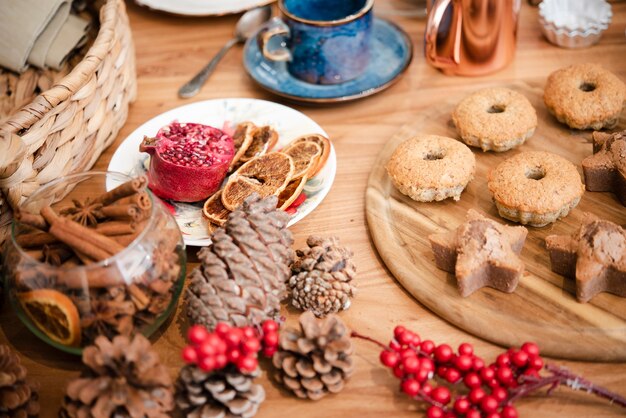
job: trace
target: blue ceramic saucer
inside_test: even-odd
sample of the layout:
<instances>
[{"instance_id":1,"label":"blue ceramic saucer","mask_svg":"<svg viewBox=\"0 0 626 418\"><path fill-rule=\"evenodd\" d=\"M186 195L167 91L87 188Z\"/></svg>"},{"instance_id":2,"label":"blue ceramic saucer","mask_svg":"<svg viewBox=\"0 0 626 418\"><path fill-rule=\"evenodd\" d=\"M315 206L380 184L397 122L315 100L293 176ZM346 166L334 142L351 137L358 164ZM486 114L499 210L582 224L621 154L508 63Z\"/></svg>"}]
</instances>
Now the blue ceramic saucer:
<instances>
[{"instance_id":1,"label":"blue ceramic saucer","mask_svg":"<svg viewBox=\"0 0 626 418\"><path fill-rule=\"evenodd\" d=\"M412 44L408 36L401 28L386 20L375 18L373 28L373 37L371 59L364 74L353 80L344 83L333 85L319 85L307 83L292 76L288 71L284 62L272 62L264 59L254 36L249 39L244 48L244 65L247 72L260 86L277 95L301 102L328 103L355 100L372 95L392 85L402 75L409 65L413 55Z\"/></svg>"}]
</instances>

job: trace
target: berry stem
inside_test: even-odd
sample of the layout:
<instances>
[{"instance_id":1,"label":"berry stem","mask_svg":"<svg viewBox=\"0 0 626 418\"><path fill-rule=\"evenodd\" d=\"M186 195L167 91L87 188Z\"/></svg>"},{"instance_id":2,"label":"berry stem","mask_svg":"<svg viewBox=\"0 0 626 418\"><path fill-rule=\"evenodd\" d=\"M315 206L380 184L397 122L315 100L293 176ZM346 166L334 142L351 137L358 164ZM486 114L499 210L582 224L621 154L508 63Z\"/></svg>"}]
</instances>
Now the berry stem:
<instances>
[{"instance_id":1,"label":"berry stem","mask_svg":"<svg viewBox=\"0 0 626 418\"><path fill-rule=\"evenodd\" d=\"M356 331L352 331L350 335L350 337L355 338L362 339L373 343L379 346L385 350L389 350L391 349L387 346L371 337L366 336L358 333Z\"/></svg>"},{"instance_id":2,"label":"berry stem","mask_svg":"<svg viewBox=\"0 0 626 418\"><path fill-rule=\"evenodd\" d=\"M559 378L559 383L568 387L574 390L582 390L600 397L607 399L612 403L616 404L622 407L626 407L626 398L603 387L597 385L580 376L569 371L568 369L554 365L547 364L544 368L555 376Z\"/></svg>"}]
</instances>

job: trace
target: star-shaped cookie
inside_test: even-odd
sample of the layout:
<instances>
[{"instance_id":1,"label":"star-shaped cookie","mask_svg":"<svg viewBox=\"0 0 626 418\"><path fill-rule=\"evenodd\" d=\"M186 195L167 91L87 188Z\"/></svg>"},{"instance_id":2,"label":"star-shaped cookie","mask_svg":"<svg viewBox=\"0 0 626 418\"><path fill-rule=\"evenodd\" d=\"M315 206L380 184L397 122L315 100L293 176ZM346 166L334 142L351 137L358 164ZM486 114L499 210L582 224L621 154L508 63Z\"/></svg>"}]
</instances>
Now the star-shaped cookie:
<instances>
[{"instance_id":1,"label":"star-shaped cookie","mask_svg":"<svg viewBox=\"0 0 626 418\"><path fill-rule=\"evenodd\" d=\"M586 158L582 162L582 166L585 178L586 188L589 191L607 192L607 191L615 193L622 204L626 206L626 129L625 131L609 134L598 132L594 132L593 137L593 144L594 154Z\"/></svg>"},{"instance_id":2,"label":"star-shaped cookie","mask_svg":"<svg viewBox=\"0 0 626 418\"><path fill-rule=\"evenodd\" d=\"M549 250L552 270L556 273L565 276L576 278L576 297L579 302L587 302L597 294L601 292L608 292L626 298L626 231L617 224L605 220L601 220L589 213L585 213L579 232L573 236L562 236L554 235L546 237L546 245Z\"/></svg>"},{"instance_id":3,"label":"star-shaped cookie","mask_svg":"<svg viewBox=\"0 0 626 418\"><path fill-rule=\"evenodd\" d=\"M528 232L526 228L520 226L512 227L501 224L487 218L475 210L471 209L467 212L466 221L455 230L446 233L429 235L429 238L437 267L454 274L457 279L457 285L462 297L466 297L481 288L487 286L509 293L515 290L524 270L524 265L519 256Z\"/></svg>"}]
</instances>

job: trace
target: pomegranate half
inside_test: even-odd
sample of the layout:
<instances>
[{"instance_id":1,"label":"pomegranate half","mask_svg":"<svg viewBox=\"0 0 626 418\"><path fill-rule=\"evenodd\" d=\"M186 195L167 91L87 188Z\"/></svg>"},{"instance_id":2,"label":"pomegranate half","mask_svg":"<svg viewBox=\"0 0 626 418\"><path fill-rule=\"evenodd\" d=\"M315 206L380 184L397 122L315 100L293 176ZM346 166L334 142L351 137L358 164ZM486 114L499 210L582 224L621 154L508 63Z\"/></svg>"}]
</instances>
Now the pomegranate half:
<instances>
[{"instance_id":1,"label":"pomegranate half","mask_svg":"<svg viewBox=\"0 0 626 418\"><path fill-rule=\"evenodd\" d=\"M160 129L154 138L145 137L140 147L140 151L151 155L150 167L148 172L149 188L160 198L184 202L194 202L206 199L220 188L234 155L234 146L232 138L219 129L196 123L185 123L174 122Z\"/></svg>"}]
</instances>

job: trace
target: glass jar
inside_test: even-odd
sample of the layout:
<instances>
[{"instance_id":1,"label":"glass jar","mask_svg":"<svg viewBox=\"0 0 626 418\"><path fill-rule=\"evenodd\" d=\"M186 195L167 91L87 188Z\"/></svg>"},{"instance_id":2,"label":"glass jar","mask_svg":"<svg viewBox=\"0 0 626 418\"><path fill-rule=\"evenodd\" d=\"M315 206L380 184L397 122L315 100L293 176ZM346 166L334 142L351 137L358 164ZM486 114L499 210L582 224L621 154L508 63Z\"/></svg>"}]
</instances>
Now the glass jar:
<instances>
[{"instance_id":1,"label":"glass jar","mask_svg":"<svg viewBox=\"0 0 626 418\"><path fill-rule=\"evenodd\" d=\"M22 215L15 218L4 252L3 274L10 301L23 323L42 340L64 351L78 354L99 335L113 336L119 334L129 335L140 332L149 337L173 312L182 289L185 276L186 257L184 241L176 222L165 206L146 189L141 192L141 208L134 206L133 218L122 212L136 202L137 194L110 205L104 212L101 205L94 205L95 198L133 179L123 174L112 172L87 172L66 176L49 183L32 194L20 207L20 213L40 214L43 208L51 207L54 213L64 215L114 241L117 251L105 259L91 259L80 252L74 244L61 243L53 235L34 228ZM117 215L115 219L107 218L101 223L96 218L104 213ZM85 240L85 234L78 233L72 236Z\"/></svg>"}]
</instances>

